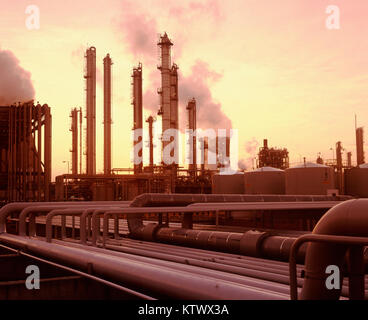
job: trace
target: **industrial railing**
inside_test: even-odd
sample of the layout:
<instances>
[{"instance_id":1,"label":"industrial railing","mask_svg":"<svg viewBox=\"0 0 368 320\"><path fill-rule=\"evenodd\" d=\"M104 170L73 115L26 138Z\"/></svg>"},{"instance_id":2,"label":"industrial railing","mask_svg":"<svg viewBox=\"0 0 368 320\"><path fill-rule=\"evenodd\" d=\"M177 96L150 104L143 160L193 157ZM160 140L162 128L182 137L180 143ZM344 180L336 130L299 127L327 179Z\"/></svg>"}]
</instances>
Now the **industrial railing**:
<instances>
[{"instance_id":1,"label":"industrial railing","mask_svg":"<svg viewBox=\"0 0 368 320\"><path fill-rule=\"evenodd\" d=\"M290 295L293 300L298 298L297 287L302 285L302 279L297 279L296 265L298 252L299 258L305 255L306 245L301 253L298 249L306 242L319 242L361 247L359 250L350 249L350 260L355 262L353 272L349 279L349 298L354 299L364 299L364 271L362 279L361 269L363 261L361 248L368 244L367 238L320 235L315 234L303 236L299 238L281 236L266 232L248 231L244 233L198 230L192 229L193 223L192 216L196 213L212 212L218 222L219 211L279 210L285 208L302 209L306 207L321 208L335 207L336 202L330 201L282 202L204 203L191 204L187 206L153 207L131 207L131 203L111 201L113 202L43 203L14 203L0 209L0 241L65 264L70 265L79 270L87 270L91 264L98 275L121 282L145 285L149 291L158 292L164 287L167 295L176 294L176 297L197 299L226 298L241 299L242 296L253 299L264 298L276 299L284 297L274 293L262 292L249 288L245 289L232 284L217 290L214 282L203 280L198 287L198 280L174 270L170 264L156 262L154 267L123 259L127 253L140 255L137 248L130 251L126 248L119 249L116 241L120 239L119 224L122 219L127 219L130 235L138 239L179 244L191 247L196 246L201 248L238 253L251 257L268 257L273 259L288 260L290 255L290 272L288 281L279 276L265 275L268 268L260 266L260 271L249 270L245 272L233 266L213 266L214 261L196 261L188 259L186 264L228 272L235 272L250 277L286 284L290 283ZM53 238L53 226L56 226L54 217L60 217L60 237L55 237L62 240L66 238L66 217L79 217L79 240L73 231L70 243ZM6 232L7 218L13 215L19 218L19 235L13 235ZM45 216L45 238L38 236L35 218L40 215ZM169 215L183 215L182 228L173 228L169 226ZM143 224L143 216L148 213L158 215L158 223ZM175 260L175 258L162 254L145 252L147 257ZM172 282L176 278L184 288L183 294L175 293L177 287ZM171 204L170 197L158 195L164 203ZM147 284L146 282L154 276L161 280ZM162 270L155 265L165 266L170 269ZM136 261L151 261L140 257ZM107 249L118 251L114 253ZM132 275L137 278L132 281ZM182 198L178 203L183 204ZM166 222L162 220L166 215ZM109 225L112 218L113 224Z\"/></svg>"},{"instance_id":2,"label":"industrial railing","mask_svg":"<svg viewBox=\"0 0 368 320\"><path fill-rule=\"evenodd\" d=\"M349 298L356 300L364 300L365 296L364 270L363 249L364 246L368 246L368 238L364 237L354 237L330 235L308 234L300 237L294 242L291 248L289 264L290 274L290 296L292 300L298 300L298 295L297 286L298 288L297 276L296 259L298 250L303 243L310 242L327 243L346 247L349 246L349 258L348 263L350 268L349 273Z\"/></svg>"}]
</instances>

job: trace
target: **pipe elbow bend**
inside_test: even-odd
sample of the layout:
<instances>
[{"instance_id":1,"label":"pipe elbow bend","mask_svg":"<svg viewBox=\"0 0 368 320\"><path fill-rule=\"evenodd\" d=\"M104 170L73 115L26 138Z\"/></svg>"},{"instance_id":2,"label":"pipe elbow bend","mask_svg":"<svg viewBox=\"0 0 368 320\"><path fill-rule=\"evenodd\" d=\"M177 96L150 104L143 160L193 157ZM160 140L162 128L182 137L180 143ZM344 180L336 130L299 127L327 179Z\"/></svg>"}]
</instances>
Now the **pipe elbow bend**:
<instances>
[{"instance_id":1,"label":"pipe elbow bend","mask_svg":"<svg viewBox=\"0 0 368 320\"><path fill-rule=\"evenodd\" d=\"M335 300L339 298L341 293L341 287L338 289L328 289L326 285L326 279L328 275L326 272L327 267L331 265L336 265L342 270L347 249L347 246L322 243L309 243L306 255L305 264L305 277L303 287L301 294L301 299ZM329 210L319 221L313 230L313 234L316 234L363 237L368 236L368 199L354 199L340 203ZM342 277L341 271L339 276Z\"/></svg>"}]
</instances>

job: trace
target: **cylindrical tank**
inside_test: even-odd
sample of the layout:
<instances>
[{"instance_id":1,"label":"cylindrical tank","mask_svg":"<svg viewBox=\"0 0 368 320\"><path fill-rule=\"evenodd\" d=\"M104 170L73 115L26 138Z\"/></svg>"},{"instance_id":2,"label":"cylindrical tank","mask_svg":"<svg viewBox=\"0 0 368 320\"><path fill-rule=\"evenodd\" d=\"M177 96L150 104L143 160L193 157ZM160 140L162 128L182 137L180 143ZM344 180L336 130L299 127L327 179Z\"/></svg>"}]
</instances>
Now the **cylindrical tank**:
<instances>
[{"instance_id":1,"label":"cylindrical tank","mask_svg":"<svg viewBox=\"0 0 368 320\"><path fill-rule=\"evenodd\" d=\"M283 170L271 167L263 167L257 169L253 171L245 172L244 177L244 184L245 194L285 194L285 173Z\"/></svg>"},{"instance_id":2,"label":"cylindrical tank","mask_svg":"<svg viewBox=\"0 0 368 320\"><path fill-rule=\"evenodd\" d=\"M244 174L241 172L239 172L235 174L214 174L212 177L212 193L215 194L244 194Z\"/></svg>"},{"instance_id":3,"label":"cylindrical tank","mask_svg":"<svg viewBox=\"0 0 368 320\"><path fill-rule=\"evenodd\" d=\"M306 163L289 168L285 170L285 180L286 194L301 195L299 194L308 195L326 195L329 189L335 189L334 178L334 173L333 168L325 165L307 162Z\"/></svg>"},{"instance_id":4,"label":"cylindrical tank","mask_svg":"<svg viewBox=\"0 0 368 320\"><path fill-rule=\"evenodd\" d=\"M368 163L362 164L357 167L352 168L345 171L345 194L355 196L357 197L368 198Z\"/></svg>"}]
</instances>

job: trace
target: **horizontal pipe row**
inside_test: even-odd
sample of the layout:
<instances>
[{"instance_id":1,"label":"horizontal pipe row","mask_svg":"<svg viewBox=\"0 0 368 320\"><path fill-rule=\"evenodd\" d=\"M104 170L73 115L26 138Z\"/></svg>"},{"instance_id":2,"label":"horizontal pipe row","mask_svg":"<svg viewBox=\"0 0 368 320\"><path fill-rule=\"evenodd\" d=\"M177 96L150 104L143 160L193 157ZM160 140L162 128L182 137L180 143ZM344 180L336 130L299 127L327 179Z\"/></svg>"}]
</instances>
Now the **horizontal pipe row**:
<instances>
[{"instance_id":1,"label":"horizontal pipe row","mask_svg":"<svg viewBox=\"0 0 368 320\"><path fill-rule=\"evenodd\" d=\"M224 299L232 299L237 300L250 299L254 300L263 299L285 299L289 298L285 294L277 293L264 289L256 288L219 279L204 275L196 275L195 273L183 271L179 272L174 268L167 266L158 266L149 263L120 257L113 256L107 252L103 253L93 252L84 249L74 248L63 245L55 244L10 234L2 233L0 236L0 241L4 242L42 256L54 261L69 265L85 271L92 269L93 273L106 279L113 279L119 283L123 283L134 288L138 287L143 288L148 292L152 292L159 296L167 297L175 299L193 299L197 300Z\"/></svg>"}]
</instances>

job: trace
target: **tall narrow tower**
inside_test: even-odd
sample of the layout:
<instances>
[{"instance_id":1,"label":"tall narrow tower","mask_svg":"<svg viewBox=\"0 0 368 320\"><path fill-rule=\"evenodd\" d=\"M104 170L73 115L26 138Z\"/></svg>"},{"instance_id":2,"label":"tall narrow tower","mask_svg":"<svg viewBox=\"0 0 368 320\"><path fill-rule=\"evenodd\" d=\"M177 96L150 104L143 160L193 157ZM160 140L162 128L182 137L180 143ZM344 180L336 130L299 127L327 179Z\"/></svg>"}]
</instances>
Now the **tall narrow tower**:
<instances>
[{"instance_id":1,"label":"tall narrow tower","mask_svg":"<svg viewBox=\"0 0 368 320\"><path fill-rule=\"evenodd\" d=\"M342 193L343 193L344 188L343 183L343 170L342 157L342 153L343 149L340 141L339 140L336 144L336 154L337 172L337 176L338 188L341 194Z\"/></svg>"},{"instance_id":2,"label":"tall narrow tower","mask_svg":"<svg viewBox=\"0 0 368 320\"><path fill-rule=\"evenodd\" d=\"M149 125L149 161L150 171L153 172L154 163L153 152L153 145L154 147L153 140L153 122L155 121L153 117L151 116L150 115L146 121Z\"/></svg>"},{"instance_id":3,"label":"tall narrow tower","mask_svg":"<svg viewBox=\"0 0 368 320\"><path fill-rule=\"evenodd\" d=\"M178 74L177 69L178 71L178 67L174 62L173 64L170 73L170 127L176 129L180 128L179 127L178 122Z\"/></svg>"},{"instance_id":4,"label":"tall narrow tower","mask_svg":"<svg viewBox=\"0 0 368 320\"><path fill-rule=\"evenodd\" d=\"M348 168L351 168L352 164L352 154L353 153L349 152L347 154L347 164Z\"/></svg>"},{"instance_id":5,"label":"tall narrow tower","mask_svg":"<svg viewBox=\"0 0 368 320\"><path fill-rule=\"evenodd\" d=\"M71 119L71 126L70 130L72 133L72 149L70 150L72 155L72 171L71 169L72 174L78 174L78 109L74 107L71 111L70 115Z\"/></svg>"},{"instance_id":6,"label":"tall narrow tower","mask_svg":"<svg viewBox=\"0 0 368 320\"><path fill-rule=\"evenodd\" d=\"M82 174L82 166L83 148L82 144L83 138L83 127L82 129L83 122L82 111L82 107L80 107L79 112L79 148L79 174Z\"/></svg>"},{"instance_id":7,"label":"tall narrow tower","mask_svg":"<svg viewBox=\"0 0 368 320\"><path fill-rule=\"evenodd\" d=\"M196 136L194 135L196 128L196 102L195 98L192 98L188 103L186 108L188 111L188 126L190 130L192 130L193 135L190 138L189 144L190 148L189 149L191 153L190 157L190 161L189 168L190 175L195 177L197 174L197 155L196 140Z\"/></svg>"},{"instance_id":8,"label":"tall narrow tower","mask_svg":"<svg viewBox=\"0 0 368 320\"><path fill-rule=\"evenodd\" d=\"M132 87L133 95L132 99L134 123L133 127L137 140L135 138L134 145L135 146L141 142L143 137L140 135L138 138L137 132L142 130L143 126L142 93L142 65L140 62L137 67L133 69L132 78L133 78L132 83ZM142 172L143 166L143 162L136 159L134 159L134 173L136 174ZM142 159L143 153L142 155L143 150L141 148L138 152L138 156Z\"/></svg>"},{"instance_id":9,"label":"tall narrow tower","mask_svg":"<svg viewBox=\"0 0 368 320\"><path fill-rule=\"evenodd\" d=\"M104 174L107 175L111 174L111 126L112 122L111 111L111 97L112 91L111 78L112 80L111 73L111 69L112 61L108 53L103 60L104 68Z\"/></svg>"},{"instance_id":10,"label":"tall narrow tower","mask_svg":"<svg viewBox=\"0 0 368 320\"><path fill-rule=\"evenodd\" d=\"M86 71L85 75L86 83L86 118L87 122L86 131L86 173L89 175L94 175L96 172L96 47L91 47L87 49L85 57L86 57Z\"/></svg>"},{"instance_id":11,"label":"tall narrow tower","mask_svg":"<svg viewBox=\"0 0 368 320\"><path fill-rule=\"evenodd\" d=\"M217 167L228 167L230 164L230 138L231 134L229 130L226 130L226 136L217 136L216 139L216 147L217 163Z\"/></svg>"},{"instance_id":12,"label":"tall narrow tower","mask_svg":"<svg viewBox=\"0 0 368 320\"><path fill-rule=\"evenodd\" d=\"M364 134L363 127L360 127L356 129L356 143L357 161L357 165L363 164L365 162L364 155Z\"/></svg>"},{"instance_id":13,"label":"tall narrow tower","mask_svg":"<svg viewBox=\"0 0 368 320\"><path fill-rule=\"evenodd\" d=\"M173 44L165 33L160 39L158 43L161 52L160 57L160 63L158 68L161 72L161 88L157 91L160 95L160 108L158 114L162 116L162 131L163 135L168 129L178 129L178 76L177 71L179 67L175 64L171 65L171 47ZM170 141L162 141L162 149L164 149L166 145L170 143ZM173 166L177 165L177 163Z\"/></svg>"}]
</instances>

